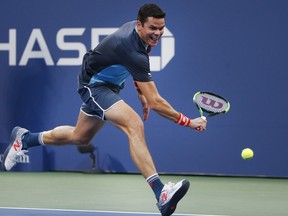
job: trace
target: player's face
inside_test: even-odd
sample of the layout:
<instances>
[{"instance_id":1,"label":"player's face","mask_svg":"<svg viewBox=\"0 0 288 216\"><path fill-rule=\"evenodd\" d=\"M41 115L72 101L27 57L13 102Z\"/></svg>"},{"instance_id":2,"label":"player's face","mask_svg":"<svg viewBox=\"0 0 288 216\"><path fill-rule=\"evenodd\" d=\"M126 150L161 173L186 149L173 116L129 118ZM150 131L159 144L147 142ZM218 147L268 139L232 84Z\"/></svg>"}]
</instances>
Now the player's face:
<instances>
[{"instance_id":1,"label":"player's face","mask_svg":"<svg viewBox=\"0 0 288 216\"><path fill-rule=\"evenodd\" d=\"M139 20L137 20L137 25L138 33L140 37L146 44L146 45L150 45L152 47L156 46L157 44L164 32L165 23L165 19L164 18L156 19L158 18L148 17L147 21L145 22L143 26Z\"/></svg>"}]
</instances>

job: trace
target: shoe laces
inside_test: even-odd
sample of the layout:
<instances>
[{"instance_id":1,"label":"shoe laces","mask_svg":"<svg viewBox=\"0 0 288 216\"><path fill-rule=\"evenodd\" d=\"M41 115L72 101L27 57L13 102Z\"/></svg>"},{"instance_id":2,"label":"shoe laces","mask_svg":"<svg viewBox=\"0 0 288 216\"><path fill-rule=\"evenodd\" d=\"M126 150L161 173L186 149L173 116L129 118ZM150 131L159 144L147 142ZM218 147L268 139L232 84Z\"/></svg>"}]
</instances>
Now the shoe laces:
<instances>
[{"instance_id":1,"label":"shoe laces","mask_svg":"<svg viewBox=\"0 0 288 216\"><path fill-rule=\"evenodd\" d=\"M170 188L174 186L176 184L174 183L169 181L167 184L165 184L166 187L164 188Z\"/></svg>"}]
</instances>

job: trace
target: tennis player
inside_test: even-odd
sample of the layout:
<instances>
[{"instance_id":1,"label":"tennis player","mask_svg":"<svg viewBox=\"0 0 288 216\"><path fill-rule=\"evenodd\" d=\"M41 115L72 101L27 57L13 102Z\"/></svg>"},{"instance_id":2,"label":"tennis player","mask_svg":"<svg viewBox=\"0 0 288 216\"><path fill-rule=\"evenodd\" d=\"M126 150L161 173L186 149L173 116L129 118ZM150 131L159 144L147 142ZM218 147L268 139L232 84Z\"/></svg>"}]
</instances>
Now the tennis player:
<instances>
[{"instance_id":1,"label":"tennis player","mask_svg":"<svg viewBox=\"0 0 288 216\"><path fill-rule=\"evenodd\" d=\"M157 44L164 32L165 22L165 14L156 4L145 4L139 9L137 20L126 23L114 33L108 36L100 42L98 46L86 53L83 59L82 69L78 78L78 91L83 101L76 126L60 126L48 131L37 133L32 133L26 129L17 126L12 131L9 145L4 154L4 158L3 162L4 170L9 171L16 165L18 156L27 153L27 149L41 145L53 145L60 146L68 144L83 145L91 142L95 135L107 121L124 132L128 137L131 157L134 162L154 192L157 200L157 205L162 215L165 216L171 215L175 210L178 202L187 192L190 183L185 179L175 184L163 184L160 179L146 144L144 130L144 124L139 115L119 96L119 92L124 86L125 79L130 75L132 76L143 108L144 121L147 120L150 109L154 110L158 114L182 126L203 131L206 129L206 121L200 117L192 119L177 111L163 98L159 94L150 71L148 52Z\"/></svg>"}]
</instances>

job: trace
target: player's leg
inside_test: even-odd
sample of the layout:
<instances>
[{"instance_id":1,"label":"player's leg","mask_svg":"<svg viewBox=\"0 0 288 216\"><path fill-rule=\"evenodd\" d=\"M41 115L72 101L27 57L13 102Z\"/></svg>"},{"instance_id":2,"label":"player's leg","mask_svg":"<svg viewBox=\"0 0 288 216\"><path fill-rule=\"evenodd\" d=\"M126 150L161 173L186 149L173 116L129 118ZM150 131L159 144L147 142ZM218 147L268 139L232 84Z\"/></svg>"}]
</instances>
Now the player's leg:
<instances>
[{"instance_id":1,"label":"player's leg","mask_svg":"<svg viewBox=\"0 0 288 216\"><path fill-rule=\"evenodd\" d=\"M122 130L128 137L130 153L131 157L133 161L149 184L154 192L157 200L158 200L161 193L161 191L164 186L160 180L158 175L153 161L145 141L144 126L143 122L138 114L128 105L122 100L116 103L107 110L105 114L106 119L110 121L113 125Z\"/></svg>"},{"instance_id":2,"label":"player's leg","mask_svg":"<svg viewBox=\"0 0 288 216\"><path fill-rule=\"evenodd\" d=\"M110 108L105 114L106 119L110 121L114 125L118 128L122 130L128 137L130 148L130 152L132 159L145 178L147 178L152 175L156 173L156 169L153 161L146 144L144 130L144 126L143 122L138 114L129 106L123 101L119 101L119 102Z\"/></svg>"},{"instance_id":3,"label":"player's leg","mask_svg":"<svg viewBox=\"0 0 288 216\"><path fill-rule=\"evenodd\" d=\"M107 119L114 125L120 129L127 134L129 141L130 148L130 152L132 159L142 174L146 179L150 185L154 192L157 200L158 201L157 205L160 211L163 216L167 216L171 215L175 211L177 204L180 200L187 192L190 184L187 180L183 180L175 184L168 184L164 186L160 180L150 153L146 144L144 129L144 125L139 115L129 106L123 101L120 101L105 112L106 119Z\"/></svg>"},{"instance_id":4,"label":"player's leg","mask_svg":"<svg viewBox=\"0 0 288 216\"><path fill-rule=\"evenodd\" d=\"M177 204L180 200L186 193L189 187L189 183L187 180L183 180L175 184L168 184L164 186L160 180L155 167L153 160L146 144L143 122L137 113L129 106L123 101L120 101L105 112L106 119L107 119L114 125L120 129L127 134L129 142L130 147L130 151L131 157L134 162L153 190L158 201L157 205L160 211L163 216L169 216L175 211Z\"/></svg>"},{"instance_id":5,"label":"player's leg","mask_svg":"<svg viewBox=\"0 0 288 216\"><path fill-rule=\"evenodd\" d=\"M95 116L88 115L81 110L79 114L77 123L75 127L69 126L60 126L53 129L52 130L43 132L43 143L46 145L64 145L69 144L82 145L89 144L97 132L101 129L105 122L101 119L99 117Z\"/></svg>"},{"instance_id":6,"label":"player's leg","mask_svg":"<svg viewBox=\"0 0 288 216\"><path fill-rule=\"evenodd\" d=\"M17 126L12 131L9 144L4 154L3 161L3 168L6 172L10 170L16 165L18 157L26 153L29 148L42 145L62 145L73 144L80 145L89 144L92 139L97 132L97 131L101 129L104 124L103 120L95 116L86 115L81 109L76 126L77 127L67 126L60 126L53 129L49 131L38 133L32 133L26 129Z\"/></svg>"}]
</instances>

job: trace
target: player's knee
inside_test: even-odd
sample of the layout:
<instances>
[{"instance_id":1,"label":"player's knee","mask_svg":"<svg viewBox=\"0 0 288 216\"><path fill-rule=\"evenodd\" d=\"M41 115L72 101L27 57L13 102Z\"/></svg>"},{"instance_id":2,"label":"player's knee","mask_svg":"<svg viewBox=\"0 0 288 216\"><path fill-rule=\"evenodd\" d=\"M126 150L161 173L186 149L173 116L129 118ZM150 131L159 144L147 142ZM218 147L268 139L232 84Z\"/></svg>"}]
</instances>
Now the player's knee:
<instances>
[{"instance_id":1,"label":"player's knee","mask_svg":"<svg viewBox=\"0 0 288 216\"><path fill-rule=\"evenodd\" d=\"M132 121L131 122L128 126L128 131L130 135L142 135L144 132L144 126L143 121L139 118L140 119L135 119Z\"/></svg>"},{"instance_id":2,"label":"player's knee","mask_svg":"<svg viewBox=\"0 0 288 216\"><path fill-rule=\"evenodd\" d=\"M85 146L86 145L90 145L88 144L92 141L86 137L80 136L74 136L74 143L77 145Z\"/></svg>"}]
</instances>

